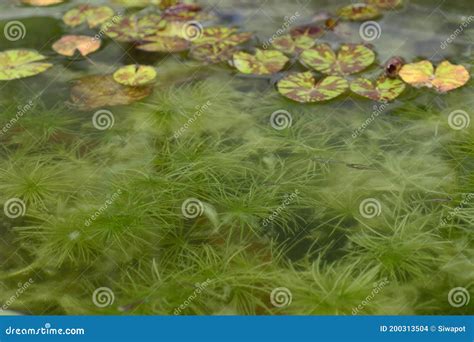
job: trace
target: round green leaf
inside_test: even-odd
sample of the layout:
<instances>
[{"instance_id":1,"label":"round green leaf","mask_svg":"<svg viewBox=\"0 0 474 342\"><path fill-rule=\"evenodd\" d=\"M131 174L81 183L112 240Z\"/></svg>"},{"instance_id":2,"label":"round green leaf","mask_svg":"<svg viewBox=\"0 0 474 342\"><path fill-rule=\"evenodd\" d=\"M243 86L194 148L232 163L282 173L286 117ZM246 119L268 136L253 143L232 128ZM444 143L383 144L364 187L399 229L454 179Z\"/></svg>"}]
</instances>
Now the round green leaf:
<instances>
[{"instance_id":1,"label":"round green leaf","mask_svg":"<svg viewBox=\"0 0 474 342\"><path fill-rule=\"evenodd\" d=\"M268 75L275 73L281 70L289 60L282 52L273 50L264 50L256 49L255 55L241 51L238 52L233 55L233 64L240 72L245 74Z\"/></svg>"},{"instance_id":2,"label":"round green leaf","mask_svg":"<svg viewBox=\"0 0 474 342\"><path fill-rule=\"evenodd\" d=\"M156 15L151 14L143 17L140 17L136 15L127 16L112 24L106 23L102 26L102 30L110 37L121 42L134 42L144 40L147 36L151 36L155 35L166 26L166 22Z\"/></svg>"},{"instance_id":3,"label":"round green leaf","mask_svg":"<svg viewBox=\"0 0 474 342\"><path fill-rule=\"evenodd\" d=\"M338 11L338 15L342 18L347 20L360 21L364 21L374 19L380 16L380 13L376 6L360 3L362 4L354 4L343 7Z\"/></svg>"},{"instance_id":4,"label":"round green leaf","mask_svg":"<svg viewBox=\"0 0 474 342\"><path fill-rule=\"evenodd\" d=\"M311 72L304 72L302 73L291 74L279 81L277 86L279 93L288 98L301 103L326 101L334 98L344 93L348 87L348 82L343 78L336 76L329 76L317 82Z\"/></svg>"},{"instance_id":5,"label":"round green leaf","mask_svg":"<svg viewBox=\"0 0 474 342\"><path fill-rule=\"evenodd\" d=\"M151 83L156 78L157 74L155 68L150 66L136 65L129 65L119 69L114 73L113 77L115 81L123 85L134 86L139 86Z\"/></svg>"},{"instance_id":6,"label":"round green leaf","mask_svg":"<svg viewBox=\"0 0 474 342\"><path fill-rule=\"evenodd\" d=\"M137 48L145 51L154 52L161 52L165 53L168 52L170 53L181 52L189 49L190 45L189 41L176 37L170 37L157 35L157 36L146 37L147 43L137 46Z\"/></svg>"},{"instance_id":7,"label":"round green leaf","mask_svg":"<svg viewBox=\"0 0 474 342\"><path fill-rule=\"evenodd\" d=\"M372 5L384 10L389 10L394 9L401 6L403 2L403 0L365 0L366 5L367 4Z\"/></svg>"},{"instance_id":8,"label":"round green leaf","mask_svg":"<svg viewBox=\"0 0 474 342\"><path fill-rule=\"evenodd\" d=\"M362 71L372 64L375 60L375 53L371 50L363 45L346 44L341 46L337 55L328 44L322 44L302 52L300 56L300 61L304 64L322 73L330 75L350 75Z\"/></svg>"},{"instance_id":9,"label":"round green leaf","mask_svg":"<svg viewBox=\"0 0 474 342\"><path fill-rule=\"evenodd\" d=\"M382 77L375 82L375 84L369 80L364 78L360 78L352 82L350 86L351 91L361 96L377 101L392 101L398 97L405 89L405 84L401 80L397 79L393 79L386 77Z\"/></svg>"},{"instance_id":10,"label":"round green leaf","mask_svg":"<svg viewBox=\"0 0 474 342\"><path fill-rule=\"evenodd\" d=\"M193 59L207 63L212 64L228 61L232 58L233 54L238 50L233 44L222 42L218 43L210 44L202 44L197 46L193 46L190 51L190 55Z\"/></svg>"},{"instance_id":11,"label":"round green leaf","mask_svg":"<svg viewBox=\"0 0 474 342\"><path fill-rule=\"evenodd\" d=\"M203 29L201 35L197 39L193 40L193 44L197 45L223 43L234 46L243 43L251 38L252 34L248 32L241 33L237 33L237 29L233 28L226 27L220 26L215 27L208 27Z\"/></svg>"},{"instance_id":12,"label":"round green leaf","mask_svg":"<svg viewBox=\"0 0 474 342\"><path fill-rule=\"evenodd\" d=\"M81 5L70 10L63 16L63 20L66 25L73 27L83 24L86 21L91 29L100 25L109 19L114 16L114 11L111 7L103 6Z\"/></svg>"},{"instance_id":13,"label":"round green leaf","mask_svg":"<svg viewBox=\"0 0 474 342\"><path fill-rule=\"evenodd\" d=\"M11 50L0 52L0 80L7 80L18 79L36 75L43 72L53 66L49 63L37 63L47 58L35 51L19 49L21 50Z\"/></svg>"}]
</instances>

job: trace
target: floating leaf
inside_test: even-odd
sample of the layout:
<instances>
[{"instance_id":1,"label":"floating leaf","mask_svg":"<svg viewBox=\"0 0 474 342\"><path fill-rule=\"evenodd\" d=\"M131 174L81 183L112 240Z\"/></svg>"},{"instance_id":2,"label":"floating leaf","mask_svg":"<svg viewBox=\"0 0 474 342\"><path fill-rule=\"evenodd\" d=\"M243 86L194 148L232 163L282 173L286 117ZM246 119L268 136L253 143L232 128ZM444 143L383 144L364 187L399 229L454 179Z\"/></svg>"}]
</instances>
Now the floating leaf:
<instances>
[{"instance_id":1,"label":"floating leaf","mask_svg":"<svg viewBox=\"0 0 474 342\"><path fill-rule=\"evenodd\" d=\"M394 9L401 6L403 2L403 0L365 0L365 3L375 6L381 9L388 10Z\"/></svg>"},{"instance_id":2,"label":"floating leaf","mask_svg":"<svg viewBox=\"0 0 474 342\"><path fill-rule=\"evenodd\" d=\"M99 49L101 45L101 41L93 37L86 36L72 35L63 36L63 37L53 44L52 48L58 53L65 56L73 56L77 50L82 56L86 56L91 53Z\"/></svg>"},{"instance_id":3,"label":"floating leaf","mask_svg":"<svg viewBox=\"0 0 474 342\"><path fill-rule=\"evenodd\" d=\"M233 55L233 64L241 73L259 75L269 75L277 72L281 70L289 60L282 52L273 50L263 50L257 49L254 55L243 51L239 51Z\"/></svg>"},{"instance_id":4,"label":"floating leaf","mask_svg":"<svg viewBox=\"0 0 474 342\"><path fill-rule=\"evenodd\" d=\"M309 49L315 45L315 39L305 35L297 36L299 37L292 37L289 33L273 40L272 45L274 48L288 54L292 54L299 53L303 50Z\"/></svg>"},{"instance_id":5,"label":"floating leaf","mask_svg":"<svg viewBox=\"0 0 474 342\"><path fill-rule=\"evenodd\" d=\"M336 76L329 76L317 82L311 72L304 72L302 73L291 74L279 81L277 86L280 93L284 96L295 101L303 103L310 102L318 102L332 99L344 93L348 87L348 82L343 78Z\"/></svg>"},{"instance_id":6,"label":"floating leaf","mask_svg":"<svg viewBox=\"0 0 474 342\"><path fill-rule=\"evenodd\" d=\"M211 17L210 16L202 12L202 7L196 4L187 4L182 3L175 5L165 9L163 13L164 20L173 21L180 21L205 20Z\"/></svg>"},{"instance_id":7,"label":"floating leaf","mask_svg":"<svg viewBox=\"0 0 474 342\"><path fill-rule=\"evenodd\" d=\"M352 82L350 86L351 91L361 96L377 101L392 101L400 95L405 89L405 84L401 80L397 79L393 79L386 77L382 77L376 81L375 85L369 80L364 78L360 78Z\"/></svg>"},{"instance_id":8,"label":"floating leaf","mask_svg":"<svg viewBox=\"0 0 474 342\"><path fill-rule=\"evenodd\" d=\"M338 15L342 18L347 20L360 21L364 21L377 18L381 15L379 11L376 6L366 4L353 4L341 8L338 12Z\"/></svg>"},{"instance_id":9,"label":"floating leaf","mask_svg":"<svg viewBox=\"0 0 474 342\"><path fill-rule=\"evenodd\" d=\"M310 67L325 74L332 75L350 75L361 71L365 69L375 61L375 53L371 50L363 45L346 44L341 46L337 55L335 53L328 44L320 44L308 50L303 51L300 56L300 61Z\"/></svg>"},{"instance_id":10,"label":"floating leaf","mask_svg":"<svg viewBox=\"0 0 474 342\"><path fill-rule=\"evenodd\" d=\"M126 7L136 7L140 8L145 7L151 5L159 5L161 2L161 0L113 0L113 2L119 5Z\"/></svg>"},{"instance_id":11,"label":"floating leaf","mask_svg":"<svg viewBox=\"0 0 474 342\"><path fill-rule=\"evenodd\" d=\"M37 63L47 58L35 51L19 49L21 50L11 50L0 52L0 80L7 80L18 79L36 75L43 72L53 66L49 63Z\"/></svg>"},{"instance_id":12,"label":"floating leaf","mask_svg":"<svg viewBox=\"0 0 474 342\"><path fill-rule=\"evenodd\" d=\"M322 27L314 25L301 25L303 26L298 26L291 29L290 33L292 37L304 36L308 36L314 39L320 37L324 34L324 30Z\"/></svg>"},{"instance_id":13,"label":"floating leaf","mask_svg":"<svg viewBox=\"0 0 474 342\"><path fill-rule=\"evenodd\" d=\"M400 70L399 75L405 82L416 87L432 87L441 92L447 92L465 85L469 81L470 77L469 73L463 65L453 65L448 61L444 61L439 65L435 71L431 62L427 61L422 61L417 63L405 64Z\"/></svg>"},{"instance_id":14,"label":"floating leaf","mask_svg":"<svg viewBox=\"0 0 474 342\"><path fill-rule=\"evenodd\" d=\"M80 5L64 13L63 20L66 25L73 27L80 25L87 22L89 27L92 28L96 27L102 24L112 17L114 16L114 11L111 7L104 6Z\"/></svg>"},{"instance_id":15,"label":"floating leaf","mask_svg":"<svg viewBox=\"0 0 474 342\"><path fill-rule=\"evenodd\" d=\"M155 68L150 66L136 65L129 65L119 69L114 73L113 77L115 81L123 85L134 86L139 86L151 83L155 79L157 74Z\"/></svg>"},{"instance_id":16,"label":"floating leaf","mask_svg":"<svg viewBox=\"0 0 474 342\"><path fill-rule=\"evenodd\" d=\"M233 44L229 43L220 42L213 44L204 44L191 47L190 55L193 59L207 63L212 64L228 61L230 60L235 52L237 52L237 48Z\"/></svg>"},{"instance_id":17,"label":"floating leaf","mask_svg":"<svg viewBox=\"0 0 474 342\"><path fill-rule=\"evenodd\" d=\"M190 43L186 40L175 37L171 37L161 36L156 36L146 37L147 43L137 46L137 48L145 51L154 52L167 52L172 53L185 51L190 48Z\"/></svg>"},{"instance_id":18,"label":"floating leaf","mask_svg":"<svg viewBox=\"0 0 474 342\"><path fill-rule=\"evenodd\" d=\"M142 99L151 94L152 88L151 86L134 87L124 86L116 82L111 75L97 75L95 76L89 76L76 81L71 90L71 103L80 110L90 110L107 106L125 105Z\"/></svg>"},{"instance_id":19,"label":"floating leaf","mask_svg":"<svg viewBox=\"0 0 474 342\"><path fill-rule=\"evenodd\" d=\"M43 6L47 6L59 4L64 2L64 0L21 0L22 3L25 4L33 6L38 6L42 7Z\"/></svg>"},{"instance_id":20,"label":"floating leaf","mask_svg":"<svg viewBox=\"0 0 474 342\"><path fill-rule=\"evenodd\" d=\"M162 20L160 16L151 14L140 18L136 15L133 15L125 17L121 20L111 25L103 26L103 31L110 37L122 42L133 42L142 40L146 37L155 35L167 25L166 21Z\"/></svg>"},{"instance_id":21,"label":"floating leaf","mask_svg":"<svg viewBox=\"0 0 474 342\"><path fill-rule=\"evenodd\" d=\"M200 37L199 37L193 41L193 44L198 45L223 43L234 46L245 42L249 40L252 36L252 34L247 32L243 33L237 33L237 29L233 28L223 27L220 26L216 27L212 27L204 28Z\"/></svg>"}]
</instances>

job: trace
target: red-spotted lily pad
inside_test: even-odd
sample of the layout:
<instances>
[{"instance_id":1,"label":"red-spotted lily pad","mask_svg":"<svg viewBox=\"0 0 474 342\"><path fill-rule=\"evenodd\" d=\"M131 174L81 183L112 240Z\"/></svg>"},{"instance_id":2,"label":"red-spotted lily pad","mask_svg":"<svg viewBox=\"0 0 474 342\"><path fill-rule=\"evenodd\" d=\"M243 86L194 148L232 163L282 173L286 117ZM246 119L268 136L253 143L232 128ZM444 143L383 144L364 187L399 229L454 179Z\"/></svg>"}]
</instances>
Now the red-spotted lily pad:
<instances>
[{"instance_id":1,"label":"red-spotted lily pad","mask_svg":"<svg viewBox=\"0 0 474 342\"><path fill-rule=\"evenodd\" d=\"M86 22L90 28L94 28L102 24L114 16L114 11L111 7L104 6L80 5L64 13L63 20L66 25L73 27L80 25Z\"/></svg>"},{"instance_id":2,"label":"red-spotted lily pad","mask_svg":"<svg viewBox=\"0 0 474 342\"><path fill-rule=\"evenodd\" d=\"M153 36L146 37L146 43L140 45L136 48L146 51L153 52L173 53L180 52L190 49L190 42L184 39L176 37L170 37L157 35Z\"/></svg>"},{"instance_id":3,"label":"red-spotted lily pad","mask_svg":"<svg viewBox=\"0 0 474 342\"><path fill-rule=\"evenodd\" d=\"M97 75L95 76L89 76L76 81L71 90L71 104L80 110L86 111L109 106L126 105L142 99L151 94L152 87L148 86L136 87L124 86L116 82L111 75Z\"/></svg>"},{"instance_id":4,"label":"red-spotted lily pad","mask_svg":"<svg viewBox=\"0 0 474 342\"><path fill-rule=\"evenodd\" d=\"M202 7L196 4L189 4L182 3L175 5L165 9L163 13L164 20L173 21L201 21L206 20L212 18L212 16L202 11Z\"/></svg>"},{"instance_id":5,"label":"red-spotted lily pad","mask_svg":"<svg viewBox=\"0 0 474 342\"><path fill-rule=\"evenodd\" d=\"M398 97L405 89L405 84L401 80L397 79L393 79L386 77L382 77L376 81L375 84L371 81L364 78L360 78L352 82L350 86L351 91L361 96L377 101L392 101Z\"/></svg>"},{"instance_id":6,"label":"red-spotted lily pad","mask_svg":"<svg viewBox=\"0 0 474 342\"><path fill-rule=\"evenodd\" d=\"M321 44L302 52L300 56L300 61L306 65L322 73L330 75L350 75L362 71L375 62L375 53L370 49L362 45L345 44L341 46L337 55L328 44Z\"/></svg>"},{"instance_id":7,"label":"red-spotted lily pad","mask_svg":"<svg viewBox=\"0 0 474 342\"><path fill-rule=\"evenodd\" d=\"M155 80L157 74L155 68L150 66L138 65L128 65L117 70L113 75L114 80L119 83L123 85L132 86L140 86L148 84Z\"/></svg>"},{"instance_id":8,"label":"red-spotted lily pad","mask_svg":"<svg viewBox=\"0 0 474 342\"><path fill-rule=\"evenodd\" d=\"M304 72L302 73L290 74L278 82L278 89L279 93L288 98L302 103L326 101L334 98L344 93L348 87L348 82L344 79L338 76L330 76L323 79L318 82L316 80L311 72Z\"/></svg>"},{"instance_id":9,"label":"red-spotted lily pad","mask_svg":"<svg viewBox=\"0 0 474 342\"><path fill-rule=\"evenodd\" d=\"M274 48L288 54L292 54L299 53L304 50L309 49L314 46L316 42L314 38L306 35L296 36L298 37L292 37L289 33L273 40L272 45Z\"/></svg>"},{"instance_id":10,"label":"red-spotted lily pad","mask_svg":"<svg viewBox=\"0 0 474 342\"><path fill-rule=\"evenodd\" d=\"M338 15L342 18L347 20L358 21L364 21L374 19L380 16L381 14L375 6L367 4L359 3L361 4L354 4L343 7L338 11Z\"/></svg>"},{"instance_id":11,"label":"red-spotted lily pad","mask_svg":"<svg viewBox=\"0 0 474 342\"><path fill-rule=\"evenodd\" d=\"M10 80L23 78L33 76L41 73L52 67L52 64L40 62L47 58L35 51L19 49L21 50L8 50L0 53L0 80Z\"/></svg>"},{"instance_id":12,"label":"red-spotted lily pad","mask_svg":"<svg viewBox=\"0 0 474 342\"><path fill-rule=\"evenodd\" d=\"M155 35L167 25L166 21L162 20L160 16L151 14L142 17L135 15L128 16L117 22L103 27L104 32L110 37L121 42L132 42L144 40L147 36L151 36Z\"/></svg>"},{"instance_id":13,"label":"red-spotted lily pad","mask_svg":"<svg viewBox=\"0 0 474 342\"><path fill-rule=\"evenodd\" d=\"M469 81L470 77L469 73L463 65L454 65L447 61L443 61L435 70L431 62L427 61L422 61L417 63L405 64L400 70L399 75L405 82L416 87L426 87L433 88L440 92L447 92L463 86Z\"/></svg>"},{"instance_id":14,"label":"red-spotted lily pad","mask_svg":"<svg viewBox=\"0 0 474 342\"><path fill-rule=\"evenodd\" d=\"M202 34L198 38L193 41L193 44L198 45L211 44L224 43L233 46L243 43L249 40L252 36L252 34L248 32L241 33L237 33L237 29L227 27L220 26L216 27L208 27L203 29Z\"/></svg>"},{"instance_id":15,"label":"red-spotted lily pad","mask_svg":"<svg viewBox=\"0 0 474 342\"><path fill-rule=\"evenodd\" d=\"M367 4L372 5L384 10L388 10L395 9L401 6L403 2L403 0L365 0L366 5Z\"/></svg>"},{"instance_id":16,"label":"red-spotted lily pad","mask_svg":"<svg viewBox=\"0 0 474 342\"><path fill-rule=\"evenodd\" d=\"M58 53L62 55L72 57L77 50L82 56L86 56L91 53L99 49L101 45L101 40L93 37L86 36L72 35L63 36L63 37L53 44L52 48Z\"/></svg>"},{"instance_id":17,"label":"red-spotted lily pad","mask_svg":"<svg viewBox=\"0 0 474 342\"><path fill-rule=\"evenodd\" d=\"M215 64L223 62L229 61L237 50L236 46L221 42L222 43L208 44L204 44L192 47L190 51L190 56L195 60L210 64Z\"/></svg>"},{"instance_id":18,"label":"red-spotted lily pad","mask_svg":"<svg viewBox=\"0 0 474 342\"><path fill-rule=\"evenodd\" d=\"M41 6L49 6L59 4L64 2L64 0L21 0L22 3L27 5L43 7Z\"/></svg>"},{"instance_id":19,"label":"red-spotted lily pad","mask_svg":"<svg viewBox=\"0 0 474 342\"><path fill-rule=\"evenodd\" d=\"M243 51L239 51L233 55L233 63L234 67L244 74L265 75L269 75L277 72L281 70L289 60L282 52L273 50L264 50L256 49L255 55Z\"/></svg>"}]
</instances>

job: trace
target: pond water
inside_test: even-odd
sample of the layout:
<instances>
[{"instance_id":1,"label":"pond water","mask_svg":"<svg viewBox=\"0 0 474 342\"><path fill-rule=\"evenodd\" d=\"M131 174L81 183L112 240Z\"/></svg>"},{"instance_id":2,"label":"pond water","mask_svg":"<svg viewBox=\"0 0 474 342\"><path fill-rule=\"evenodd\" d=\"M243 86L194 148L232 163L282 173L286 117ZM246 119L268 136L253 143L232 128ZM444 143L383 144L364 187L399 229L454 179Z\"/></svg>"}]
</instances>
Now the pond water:
<instances>
[{"instance_id":1,"label":"pond water","mask_svg":"<svg viewBox=\"0 0 474 342\"><path fill-rule=\"evenodd\" d=\"M85 57L61 57L51 46L65 34L95 35L99 31L82 25L72 28L63 23L63 14L85 1L73 0L50 7L28 7L14 0L0 2L0 52L16 49L35 49L54 66L37 76L0 82L0 198L5 208L12 198L19 203L20 214L2 213L0 224L0 303L3 309L32 314L472 314L474 307L469 300L453 304L451 289L460 288L464 299L473 291L474 158L473 81L447 94L407 86L403 94L391 103L378 103L348 92L330 101L312 104L297 103L278 94L276 83L290 72L307 70L294 57L283 71L270 76L243 75L226 63L208 65L190 58L186 52L169 54L140 51L133 45L103 36L101 49ZM474 56L474 3L470 0L405 0L402 7L385 13L377 20L378 38L363 41L360 31L361 22L341 21L334 30L327 30L318 42L366 44L376 53L376 62L364 72L365 77L376 78L389 58L400 55L408 63L429 59L435 66L445 60L465 66L470 74ZM205 24L233 26L254 35L243 47L262 46L291 20L291 26L324 25L324 13L333 13L351 1L214 0L198 2L218 16ZM154 66L158 75L149 95L127 105L81 108L70 91L84 76L113 74L119 67L134 64ZM155 11L155 7L126 9L109 0L86 2L93 5L111 5L120 16ZM115 95L113 83L90 83L91 92L104 94L105 101ZM21 39L8 39L5 28L14 21L21 24ZM272 121L272 113L285 112L284 127ZM461 126L452 123L453 114L460 114ZM98 113L106 114L102 123L96 121Z\"/></svg>"}]
</instances>

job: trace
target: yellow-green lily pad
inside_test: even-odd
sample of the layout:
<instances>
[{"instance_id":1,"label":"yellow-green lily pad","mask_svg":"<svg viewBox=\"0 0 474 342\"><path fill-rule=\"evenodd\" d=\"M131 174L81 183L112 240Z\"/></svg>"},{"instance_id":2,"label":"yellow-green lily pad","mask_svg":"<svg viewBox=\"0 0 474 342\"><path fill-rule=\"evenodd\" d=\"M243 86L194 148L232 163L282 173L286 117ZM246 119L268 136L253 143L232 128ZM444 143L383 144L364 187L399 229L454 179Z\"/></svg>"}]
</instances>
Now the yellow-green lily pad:
<instances>
[{"instance_id":1,"label":"yellow-green lily pad","mask_svg":"<svg viewBox=\"0 0 474 342\"><path fill-rule=\"evenodd\" d=\"M103 25L102 29L107 36L121 42L135 42L144 40L147 36L151 36L155 35L166 26L167 23L158 15L150 14L142 17L135 15L125 17L111 25L107 23Z\"/></svg>"},{"instance_id":2,"label":"yellow-green lily pad","mask_svg":"<svg viewBox=\"0 0 474 342\"><path fill-rule=\"evenodd\" d=\"M181 52L189 49L190 45L189 41L176 37L171 37L156 35L158 36L152 36L146 37L146 41L144 44L137 46L137 48L145 51L154 52L172 53Z\"/></svg>"},{"instance_id":3,"label":"yellow-green lily pad","mask_svg":"<svg viewBox=\"0 0 474 342\"><path fill-rule=\"evenodd\" d=\"M75 35L66 35L54 43L52 47L56 52L62 55L72 57L77 50L82 56L86 56L91 53L99 49L101 45L101 40L94 37Z\"/></svg>"},{"instance_id":4,"label":"yellow-green lily pad","mask_svg":"<svg viewBox=\"0 0 474 342\"><path fill-rule=\"evenodd\" d=\"M63 0L21 0L22 3L27 5L43 7L44 6L49 6L63 3L65 1Z\"/></svg>"},{"instance_id":5,"label":"yellow-green lily pad","mask_svg":"<svg viewBox=\"0 0 474 342\"><path fill-rule=\"evenodd\" d=\"M300 56L300 61L304 64L322 73L330 75L349 75L362 71L375 62L375 53L370 49L363 45L345 44L341 46L337 55L328 44L320 44L310 49L303 51Z\"/></svg>"},{"instance_id":6,"label":"yellow-green lily pad","mask_svg":"<svg viewBox=\"0 0 474 342\"><path fill-rule=\"evenodd\" d=\"M238 29L221 26L211 27L204 28L201 35L197 39L193 40L193 44L197 45L212 44L223 43L234 46L245 42L249 40L252 36L252 34L248 32L240 33L237 32Z\"/></svg>"},{"instance_id":7,"label":"yellow-green lily pad","mask_svg":"<svg viewBox=\"0 0 474 342\"><path fill-rule=\"evenodd\" d=\"M233 56L232 63L236 69L245 74L264 75L268 75L273 74L281 70L289 60L282 52L274 50L264 50L256 49L255 54L251 54L243 51L236 52Z\"/></svg>"},{"instance_id":8,"label":"yellow-green lily pad","mask_svg":"<svg viewBox=\"0 0 474 342\"><path fill-rule=\"evenodd\" d=\"M114 16L114 11L112 8L105 6L94 6L86 4L87 5L80 5L66 12L63 18L64 23L69 26L74 27L82 24L86 22L90 28L94 28L102 24Z\"/></svg>"},{"instance_id":9,"label":"yellow-green lily pad","mask_svg":"<svg viewBox=\"0 0 474 342\"><path fill-rule=\"evenodd\" d=\"M350 86L351 91L361 96L377 101L392 101L398 97L405 89L405 84L401 80L397 79L393 79L386 77L382 77L376 81L375 84L371 81L364 78L360 78L352 82Z\"/></svg>"},{"instance_id":10,"label":"yellow-green lily pad","mask_svg":"<svg viewBox=\"0 0 474 342\"><path fill-rule=\"evenodd\" d=\"M314 46L316 42L315 39L309 36L305 35L294 37L289 34L285 34L273 40L272 45L274 48L288 54L292 54L299 53L304 50L309 49Z\"/></svg>"},{"instance_id":11,"label":"yellow-green lily pad","mask_svg":"<svg viewBox=\"0 0 474 342\"><path fill-rule=\"evenodd\" d=\"M116 71L113 75L114 80L119 83L123 85L132 86L140 86L148 84L155 80L157 74L155 68L150 66L138 65L129 65L121 68Z\"/></svg>"},{"instance_id":12,"label":"yellow-green lily pad","mask_svg":"<svg viewBox=\"0 0 474 342\"><path fill-rule=\"evenodd\" d=\"M365 0L366 5L367 4L372 5L384 10L388 10L395 9L401 6L403 2L403 0Z\"/></svg>"},{"instance_id":13,"label":"yellow-green lily pad","mask_svg":"<svg viewBox=\"0 0 474 342\"><path fill-rule=\"evenodd\" d=\"M377 7L368 4L361 3L357 4L348 5L343 7L338 11L338 15L343 19L355 21L364 21L374 19L380 16L381 14Z\"/></svg>"},{"instance_id":14,"label":"yellow-green lily pad","mask_svg":"<svg viewBox=\"0 0 474 342\"><path fill-rule=\"evenodd\" d=\"M280 94L292 100L302 103L318 102L330 100L344 93L348 87L348 83L344 78L337 76L329 76L317 82L315 78L311 72L290 74L278 82L277 87Z\"/></svg>"},{"instance_id":15,"label":"yellow-green lily pad","mask_svg":"<svg viewBox=\"0 0 474 342\"><path fill-rule=\"evenodd\" d=\"M23 78L33 76L41 73L52 67L52 64L40 62L47 58L35 51L20 49L18 50L8 50L0 53L0 80L10 80Z\"/></svg>"},{"instance_id":16,"label":"yellow-green lily pad","mask_svg":"<svg viewBox=\"0 0 474 342\"><path fill-rule=\"evenodd\" d=\"M464 66L460 65L453 65L448 61L444 61L437 67L435 72L432 62L427 61L421 61L416 63L406 64L400 69L399 76L407 83L416 87L426 87L433 88L442 93L450 91L465 85L470 80L470 74Z\"/></svg>"},{"instance_id":17,"label":"yellow-green lily pad","mask_svg":"<svg viewBox=\"0 0 474 342\"><path fill-rule=\"evenodd\" d=\"M209 64L215 64L223 62L229 61L237 50L236 46L228 43L220 42L221 43L209 44L202 44L197 46L193 46L190 51L190 57L196 60Z\"/></svg>"}]
</instances>

